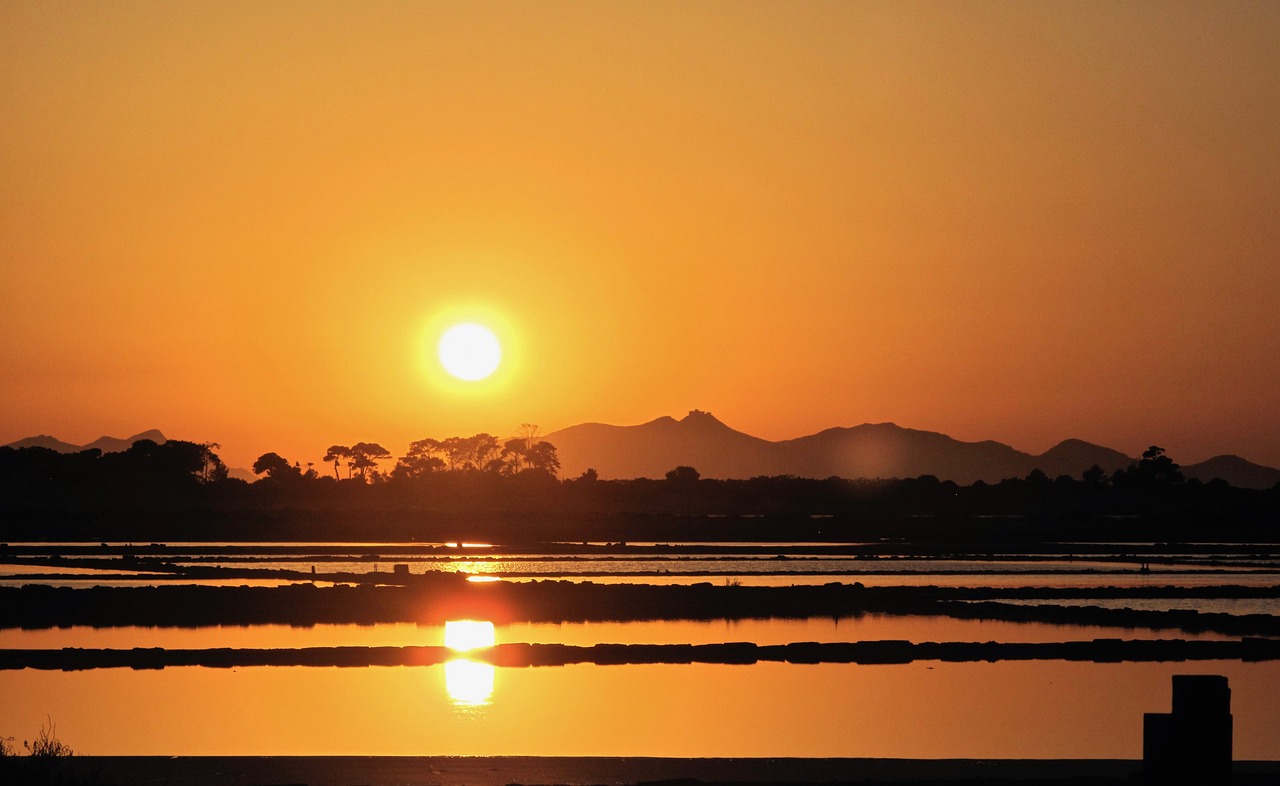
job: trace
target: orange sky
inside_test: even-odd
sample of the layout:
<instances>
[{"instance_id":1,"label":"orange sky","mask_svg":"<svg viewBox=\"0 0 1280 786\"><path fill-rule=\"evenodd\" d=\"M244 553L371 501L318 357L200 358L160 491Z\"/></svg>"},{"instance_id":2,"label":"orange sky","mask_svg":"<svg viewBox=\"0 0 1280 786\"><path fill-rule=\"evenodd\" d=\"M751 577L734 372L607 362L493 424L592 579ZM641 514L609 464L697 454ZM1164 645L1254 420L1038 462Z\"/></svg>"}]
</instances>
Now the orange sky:
<instances>
[{"instance_id":1,"label":"orange sky","mask_svg":"<svg viewBox=\"0 0 1280 786\"><path fill-rule=\"evenodd\" d=\"M745 432L780 440L832 426L884 421L1038 451L1074 436L1134 453L1155 442L1184 464L1227 451L1280 467L1280 3L1268 2L359 3L219 2L3 3L0 24L0 443L43 432L76 443L158 427L171 437L221 442L228 463L244 467L265 450L316 462L329 444L377 440L399 455L411 439L488 431L507 436L523 421L551 430L587 420L629 424L700 407ZM501 380L470 390L442 383L423 356L429 333L453 316L488 318L509 345Z\"/></svg>"}]
</instances>

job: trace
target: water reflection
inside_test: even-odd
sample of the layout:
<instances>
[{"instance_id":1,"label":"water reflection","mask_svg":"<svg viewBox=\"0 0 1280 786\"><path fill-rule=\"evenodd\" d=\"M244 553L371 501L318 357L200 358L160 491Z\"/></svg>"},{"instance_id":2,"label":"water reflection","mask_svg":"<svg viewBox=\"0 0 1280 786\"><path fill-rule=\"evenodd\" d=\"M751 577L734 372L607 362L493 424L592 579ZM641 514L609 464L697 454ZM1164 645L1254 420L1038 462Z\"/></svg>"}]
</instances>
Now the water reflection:
<instances>
[{"instance_id":1,"label":"water reflection","mask_svg":"<svg viewBox=\"0 0 1280 786\"><path fill-rule=\"evenodd\" d=\"M494 690L496 668L493 664L484 663L465 658L459 658L447 662L444 666L446 691L455 706L464 707L481 707L490 704Z\"/></svg>"},{"instance_id":2,"label":"water reflection","mask_svg":"<svg viewBox=\"0 0 1280 786\"><path fill-rule=\"evenodd\" d=\"M552 756L1136 759L1142 755L1142 713L1168 710L1172 674L1223 674L1231 681L1236 760L1280 759L1280 662L1205 661L1102 664L1070 661L1007 661L995 663L830 664L650 665L501 668L503 699L481 707L461 707L439 692L441 666L381 668L286 667L125 669L0 671L4 727L37 730L50 714L77 754L153 756L364 755L400 756L431 755Z\"/></svg>"},{"instance_id":3,"label":"water reflection","mask_svg":"<svg viewBox=\"0 0 1280 786\"><path fill-rule=\"evenodd\" d=\"M494 690L496 669L493 665L463 657L459 657L447 662L444 667L446 691L455 706L469 708L483 707L490 704ZM493 647L496 642L496 633L494 623L490 621L462 620L446 621L444 632L444 645L457 652L470 652Z\"/></svg>"}]
</instances>

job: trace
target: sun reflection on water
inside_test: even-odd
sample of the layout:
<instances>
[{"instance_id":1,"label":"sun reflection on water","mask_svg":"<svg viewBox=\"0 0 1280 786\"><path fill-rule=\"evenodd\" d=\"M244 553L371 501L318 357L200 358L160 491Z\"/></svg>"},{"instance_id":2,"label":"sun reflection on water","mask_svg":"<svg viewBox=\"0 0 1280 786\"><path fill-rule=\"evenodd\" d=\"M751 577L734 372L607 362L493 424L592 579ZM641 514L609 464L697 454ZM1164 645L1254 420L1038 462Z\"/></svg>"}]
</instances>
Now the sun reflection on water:
<instances>
[{"instance_id":1,"label":"sun reflection on water","mask_svg":"<svg viewBox=\"0 0 1280 786\"><path fill-rule=\"evenodd\" d=\"M491 664L460 656L445 663L444 667L446 691L455 706L471 708L487 706L491 702L496 678L496 668ZM469 652L493 647L496 642L495 625L491 621L455 620L446 622L444 633L445 646L457 652Z\"/></svg>"},{"instance_id":2,"label":"sun reflection on water","mask_svg":"<svg viewBox=\"0 0 1280 786\"><path fill-rule=\"evenodd\" d=\"M464 707L482 707L491 704L497 670L494 665L465 658L459 658L447 662L444 666L446 691L455 706Z\"/></svg>"}]
</instances>

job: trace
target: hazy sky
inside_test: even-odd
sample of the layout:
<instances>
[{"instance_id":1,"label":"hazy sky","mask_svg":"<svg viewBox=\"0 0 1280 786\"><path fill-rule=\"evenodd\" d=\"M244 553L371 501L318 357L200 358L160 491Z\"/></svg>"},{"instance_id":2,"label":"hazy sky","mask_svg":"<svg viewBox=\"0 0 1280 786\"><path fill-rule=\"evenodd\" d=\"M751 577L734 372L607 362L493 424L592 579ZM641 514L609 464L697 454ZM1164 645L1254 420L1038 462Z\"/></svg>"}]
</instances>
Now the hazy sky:
<instances>
[{"instance_id":1,"label":"hazy sky","mask_svg":"<svg viewBox=\"0 0 1280 786\"><path fill-rule=\"evenodd\" d=\"M833 426L885 421L1039 452L1070 436L1135 453L1155 442L1184 464L1228 452L1280 467L1280 2L458 2L7 2L0 7L0 443L43 432L76 443L158 427L171 437L221 442L227 462L244 467L269 449L306 463L332 444L377 440L399 455L411 439L488 431L505 437L526 421L550 430L585 421L635 423L700 407L745 432L780 440ZM434 333L454 318L481 318L499 331L509 360L496 379L470 387L443 382L430 352Z\"/></svg>"}]
</instances>

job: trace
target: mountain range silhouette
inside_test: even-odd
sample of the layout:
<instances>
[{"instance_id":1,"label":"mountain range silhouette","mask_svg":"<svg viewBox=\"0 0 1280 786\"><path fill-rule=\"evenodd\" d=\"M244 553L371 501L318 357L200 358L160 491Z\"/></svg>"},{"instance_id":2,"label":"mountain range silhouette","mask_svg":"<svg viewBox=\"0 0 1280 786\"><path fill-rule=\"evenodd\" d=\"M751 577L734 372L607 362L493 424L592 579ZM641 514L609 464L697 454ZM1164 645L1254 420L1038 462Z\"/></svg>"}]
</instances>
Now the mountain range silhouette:
<instances>
[{"instance_id":1,"label":"mountain range silhouette","mask_svg":"<svg viewBox=\"0 0 1280 786\"><path fill-rule=\"evenodd\" d=\"M736 479L785 475L816 478L905 478L929 475L967 485L979 480L990 483L1013 477L1024 477L1038 468L1051 478L1066 475L1076 478L1095 464L1110 474L1137 461L1122 452L1077 439L1067 439L1036 456L995 441L962 442L941 433L905 428L889 422L823 430L815 434L774 443L733 429L708 412L693 410L681 420L666 416L632 427L587 422L550 433L543 438L555 446L561 465L561 477L574 477L593 467L601 479L660 478L677 466L693 466L706 478ZM1271 488L1280 482L1280 469L1259 465L1234 455L1221 455L1180 469L1185 477L1206 482L1219 478L1239 488ZM97 448L105 453L127 450L136 440L166 441L163 432L153 429L123 439L104 436L87 445L74 445L44 434L12 442L4 447L43 447L65 453ZM231 476L252 482L258 478L247 469L231 469Z\"/></svg>"},{"instance_id":2,"label":"mountain range silhouette","mask_svg":"<svg viewBox=\"0 0 1280 786\"><path fill-rule=\"evenodd\" d=\"M150 440L160 444L167 440L160 430L151 429L126 438L103 436L92 442L84 445L74 445L48 435L41 435L25 438L3 446L17 449L27 447L41 447L50 449L60 453L71 453L94 449L100 450L104 453L127 451L138 440Z\"/></svg>"},{"instance_id":3,"label":"mountain range silhouette","mask_svg":"<svg viewBox=\"0 0 1280 786\"><path fill-rule=\"evenodd\" d=\"M979 480L990 483L1013 477L1024 477L1038 468L1051 478L1065 474L1077 478L1095 464L1109 473L1134 463L1136 459L1116 450L1075 439L1066 439L1037 457L995 441L963 442L940 433L904 428L890 422L829 429L808 436L773 442L734 430L706 411L693 410L680 421L668 416L630 427L588 422L553 432L544 438L556 446L563 476L573 477L592 467L604 479L647 477L660 478L679 464L695 467L703 477L729 479L784 475L819 478L902 478L929 475L967 485ZM1181 469L1186 477L1207 482L1217 477L1239 487L1268 488L1280 481L1280 470L1251 463L1236 456L1220 456Z\"/></svg>"}]
</instances>

